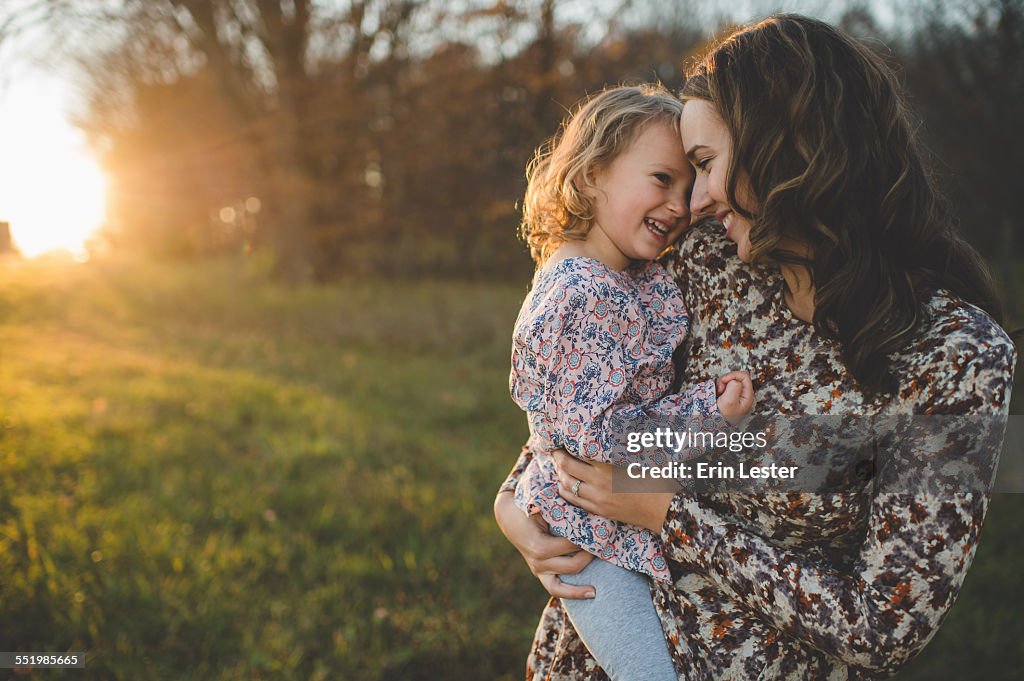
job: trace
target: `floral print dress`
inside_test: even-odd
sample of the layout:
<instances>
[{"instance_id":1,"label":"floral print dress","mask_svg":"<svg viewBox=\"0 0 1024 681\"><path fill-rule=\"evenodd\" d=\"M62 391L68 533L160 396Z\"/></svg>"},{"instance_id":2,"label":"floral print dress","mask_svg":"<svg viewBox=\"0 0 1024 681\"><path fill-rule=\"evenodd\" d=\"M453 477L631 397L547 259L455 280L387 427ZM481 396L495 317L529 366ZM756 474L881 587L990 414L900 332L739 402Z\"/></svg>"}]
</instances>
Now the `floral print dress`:
<instances>
[{"instance_id":1,"label":"floral print dress","mask_svg":"<svg viewBox=\"0 0 1024 681\"><path fill-rule=\"evenodd\" d=\"M650 415L677 416L708 415L713 424L718 414L714 381L708 380L680 394L668 394L674 378L672 356L686 334L688 318L678 286L662 266L654 262L618 271L595 259L572 256L538 271L514 327L510 389L514 401L526 411L531 433L528 446L535 454L515 487L515 502L527 512L540 513L554 534L567 538L592 554L620 566L665 581L670 577L658 537L648 530L593 515L559 497L556 472L549 451L561 447L580 458L621 463L622 448L617 446L628 427Z\"/></svg>"},{"instance_id":2,"label":"floral print dress","mask_svg":"<svg viewBox=\"0 0 1024 681\"><path fill-rule=\"evenodd\" d=\"M868 482L839 493L676 494L660 535L674 581L652 583L654 598L680 679L862 679L889 676L918 653L934 635L957 595L974 555L988 504L988 494L971 490L945 495L879 492ZM685 374L690 381L712 377L727 369L749 369L757 395L757 414L932 415L966 414L987 415L1006 423L1016 352L1006 333L981 310L939 290L926 304L921 334L906 350L889 358L901 389L894 398L869 398L845 369L838 344L791 315L783 299L783 281L777 270L754 269L740 262L717 224L693 229L666 265L679 281L690 317L690 331L684 347ZM578 638L555 597L543 612L527 662L527 678L555 681L607 679ZM534 455L526 448L502 489L511 491ZM946 449L929 454L954 460L965 454L963 438L949 437Z\"/></svg>"}]
</instances>

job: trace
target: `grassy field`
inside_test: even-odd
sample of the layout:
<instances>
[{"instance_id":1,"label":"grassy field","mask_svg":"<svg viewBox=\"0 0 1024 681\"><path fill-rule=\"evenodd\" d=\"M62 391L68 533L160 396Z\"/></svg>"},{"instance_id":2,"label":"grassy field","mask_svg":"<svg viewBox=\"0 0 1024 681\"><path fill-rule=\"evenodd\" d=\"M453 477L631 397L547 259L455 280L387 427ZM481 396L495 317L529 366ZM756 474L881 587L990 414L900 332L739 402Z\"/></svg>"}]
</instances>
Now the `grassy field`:
<instances>
[{"instance_id":1,"label":"grassy field","mask_svg":"<svg viewBox=\"0 0 1024 681\"><path fill-rule=\"evenodd\" d=\"M87 651L87 670L37 671L21 679L518 679L545 594L493 524L492 497L525 435L525 421L507 397L508 336L525 286L375 281L289 289L272 284L254 266L227 262L182 267L111 261L78 266L57 261L0 261L0 650ZM935 642L901 679L968 678L985 669L989 678L1009 678L1024 666L1023 569L1024 495L996 497L975 567L953 612Z\"/></svg>"}]
</instances>

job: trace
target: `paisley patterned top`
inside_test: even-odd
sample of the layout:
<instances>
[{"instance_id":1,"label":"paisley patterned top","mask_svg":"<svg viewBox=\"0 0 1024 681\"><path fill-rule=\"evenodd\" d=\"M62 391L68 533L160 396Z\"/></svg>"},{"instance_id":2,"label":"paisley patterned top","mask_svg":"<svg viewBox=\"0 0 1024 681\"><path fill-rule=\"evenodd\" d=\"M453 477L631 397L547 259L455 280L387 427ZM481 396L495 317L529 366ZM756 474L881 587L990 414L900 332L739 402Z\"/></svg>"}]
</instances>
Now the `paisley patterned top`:
<instances>
[{"instance_id":1,"label":"paisley patterned top","mask_svg":"<svg viewBox=\"0 0 1024 681\"><path fill-rule=\"evenodd\" d=\"M510 388L514 401L527 412L531 434L528 447L538 454L530 461L515 489L516 503L527 512L541 514L555 535L564 536L591 553L617 565L667 581L670 577L658 537L648 530L596 516L566 502L558 495L556 471L549 451L561 447L581 458L617 462L626 454L620 442L629 425L652 413L671 416L718 415L714 381L707 381L681 394L668 394L675 375L671 356L687 334L688 318L677 283L657 262L617 272L596 259L576 257L562 260L536 273L530 294L526 297L514 328Z\"/></svg>"},{"instance_id":2,"label":"paisley patterned top","mask_svg":"<svg viewBox=\"0 0 1024 681\"><path fill-rule=\"evenodd\" d=\"M954 601L973 557L988 504L988 495L969 492L947 495L879 493L867 485L842 494L783 494L675 495L661 535L674 583L653 582L654 599L681 679L864 679L890 675L925 647ZM902 390L894 399L867 398L845 369L837 345L791 314L783 299L783 281L777 270L754 269L740 262L717 225L693 229L667 264L679 280L692 321L685 349L685 372L690 380L713 376L727 367L749 369L758 395L755 411L766 414L989 414L1005 421L1016 353L1007 334L982 311L940 291L926 305L927 318L916 342L890 360ZM607 678L590 657L556 599L551 599L542 616L527 664L527 678L560 681ZM509 490L532 457L527 449L502 489ZM947 450L934 455L956 457L963 442L950 437Z\"/></svg>"}]
</instances>

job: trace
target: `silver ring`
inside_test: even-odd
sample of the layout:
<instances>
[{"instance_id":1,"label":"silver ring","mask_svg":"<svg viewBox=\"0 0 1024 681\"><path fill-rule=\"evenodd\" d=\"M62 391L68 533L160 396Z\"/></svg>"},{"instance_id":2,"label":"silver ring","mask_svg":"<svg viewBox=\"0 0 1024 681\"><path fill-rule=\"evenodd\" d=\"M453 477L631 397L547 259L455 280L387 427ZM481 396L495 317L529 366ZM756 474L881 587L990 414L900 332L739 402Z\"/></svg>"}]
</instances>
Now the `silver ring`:
<instances>
[{"instance_id":1,"label":"silver ring","mask_svg":"<svg viewBox=\"0 0 1024 681\"><path fill-rule=\"evenodd\" d=\"M572 487L571 491L575 496L579 497L579 489L582 483L582 480L576 480L576 481Z\"/></svg>"}]
</instances>

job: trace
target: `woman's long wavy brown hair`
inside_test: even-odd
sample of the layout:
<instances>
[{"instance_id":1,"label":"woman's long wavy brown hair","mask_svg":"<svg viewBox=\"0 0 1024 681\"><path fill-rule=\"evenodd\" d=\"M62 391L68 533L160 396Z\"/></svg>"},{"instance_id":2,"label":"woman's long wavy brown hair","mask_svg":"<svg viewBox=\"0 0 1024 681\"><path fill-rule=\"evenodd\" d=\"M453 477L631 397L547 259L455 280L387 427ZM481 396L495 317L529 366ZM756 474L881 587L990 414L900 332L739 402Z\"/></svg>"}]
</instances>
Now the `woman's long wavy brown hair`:
<instances>
[{"instance_id":1,"label":"woman's long wavy brown hair","mask_svg":"<svg viewBox=\"0 0 1024 681\"><path fill-rule=\"evenodd\" d=\"M688 72L681 98L706 100L718 111L734 141L726 191L732 209L750 220L751 262L802 264L809 268L815 287L815 328L840 342L843 359L855 379L869 392L893 394L899 389L887 357L909 345L923 321L924 304L937 289L944 289L979 307L1002 324L1001 300L980 256L955 231L949 208L937 191L916 132L916 126L894 71L875 53L831 25L799 15L780 14L736 32L719 43ZM811 254L807 259L778 247L785 237L810 246ZM753 198L755 210L744 210L736 200L739 178L750 184L739 194Z\"/></svg>"}]
</instances>

